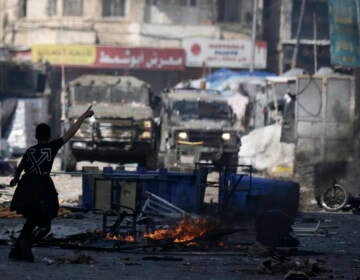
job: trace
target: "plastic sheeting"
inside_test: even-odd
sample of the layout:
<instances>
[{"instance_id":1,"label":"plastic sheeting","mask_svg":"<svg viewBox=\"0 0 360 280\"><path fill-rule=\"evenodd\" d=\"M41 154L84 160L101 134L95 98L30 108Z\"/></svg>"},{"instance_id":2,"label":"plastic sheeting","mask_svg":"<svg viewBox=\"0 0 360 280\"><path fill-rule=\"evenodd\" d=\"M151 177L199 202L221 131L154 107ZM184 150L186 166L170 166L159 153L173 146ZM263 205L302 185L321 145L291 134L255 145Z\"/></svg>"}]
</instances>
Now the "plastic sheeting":
<instances>
[{"instance_id":1,"label":"plastic sheeting","mask_svg":"<svg viewBox=\"0 0 360 280\"><path fill-rule=\"evenodd\" d=\"M43 98L34 98L18 99L18 102L14 118L10 132L7 140L10 151L15 155L20 155L24 153L27 148L37 143L35 136L35 131L36 125L43 122L47 122L48 118L48 102L47 98L41 97Z\"/></svg>"},{"instance_id":2,"label":"plastic sheeting","mask_svg":"<svg viewBox=\"0 0 360 280\"><path fill-rule=\"evenodd\" d=\"M279 166L287 167L292 170L294 161L295 144L280 143L281 128L281 124L276 124L253 130L247 135L243 136L241 140L242 144L239 154L239 164L244 164L253 165L254 168L261 171L272 170Z\"/></svg>"}]
</instances>

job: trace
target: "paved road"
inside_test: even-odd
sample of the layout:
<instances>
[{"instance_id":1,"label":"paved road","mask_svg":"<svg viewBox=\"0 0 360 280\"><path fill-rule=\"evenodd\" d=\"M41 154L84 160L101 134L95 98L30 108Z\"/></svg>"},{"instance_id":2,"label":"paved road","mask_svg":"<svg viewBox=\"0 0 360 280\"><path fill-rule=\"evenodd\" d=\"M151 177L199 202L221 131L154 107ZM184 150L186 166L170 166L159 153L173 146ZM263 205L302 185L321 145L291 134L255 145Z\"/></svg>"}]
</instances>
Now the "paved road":
<instances>
[{"instance_id":1,"label":"paved road","mask_svg":"<svg viewBox=\"0 0 360 280\"><path fill-rule=\"evenodd\" d=\"M248 247L244 245L241 250L195 250L188 252L151 251L110 252L83 250L82 261L91 260L90 263L74 264L69 262L82 256L74 250L51 247L35 247L34 251L36 258L34 263L15 262L8 259L9 246L2 243L0 247L0 271L1 279L110 279L118 278L135 279L270 279L284 279L285 271L272 274L265 269L265 273L259 273L259 267L264 271L263 262L270 259L274 265L274 259L256 254L249 254ZM284 262L291 269L296 268L288 262L309 262L321 266L322 270L317 276L312 276L311 279L360 279L360 216L349 213L328 213L319 211L317 212L302 212L297 216L298 227L314 227L320 220L320 227L318 231L307 236L298 236L300 243L297 253L292 255ZM65 219L60 217L55 219L52 230L54 234L73 234L83 232L87 230L92 231L101 227L101 216L95 215L86 219ZM60 194L60 198L69 202L81 194L81 178L67 175L57 175L54 180ZM12 219L2 218L0 222L1 239L7 239L11 230L20 230L23 219ZM225 241L230 240L241 243L245 240L242 234L230 236ZM207 194L207 200L216 198L216 187ZM0 184L5 184L9 181L9 177L0 177ZM159 257L163 260L143 259L148 256ZM11 196L11 190L6 189L1 192L6 194ZM170 254L178 259L163 259Z\"/></svg>"}]
</instances>

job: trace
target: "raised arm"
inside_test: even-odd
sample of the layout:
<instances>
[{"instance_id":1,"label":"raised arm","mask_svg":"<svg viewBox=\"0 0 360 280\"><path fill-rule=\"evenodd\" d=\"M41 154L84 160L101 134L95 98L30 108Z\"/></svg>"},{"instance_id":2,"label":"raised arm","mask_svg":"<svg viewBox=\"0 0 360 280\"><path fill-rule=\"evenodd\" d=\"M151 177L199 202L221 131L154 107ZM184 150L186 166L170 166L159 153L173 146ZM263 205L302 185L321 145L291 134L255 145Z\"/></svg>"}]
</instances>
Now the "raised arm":
<instances>
[{"instance_id":1,"label":"raised arm","mask_svg":"<svg viewBox=\"0 0 360 280\"><path fill-rule=\"evenodd\" d=\"M62 137L62 138L64 142L65 143L75 135L75 134L78 130L85 119L90 117L94 115L94 111L92 109L92 105L90 105L88 109L78 118L64 134Z\"/></svg>"}]
</instances>

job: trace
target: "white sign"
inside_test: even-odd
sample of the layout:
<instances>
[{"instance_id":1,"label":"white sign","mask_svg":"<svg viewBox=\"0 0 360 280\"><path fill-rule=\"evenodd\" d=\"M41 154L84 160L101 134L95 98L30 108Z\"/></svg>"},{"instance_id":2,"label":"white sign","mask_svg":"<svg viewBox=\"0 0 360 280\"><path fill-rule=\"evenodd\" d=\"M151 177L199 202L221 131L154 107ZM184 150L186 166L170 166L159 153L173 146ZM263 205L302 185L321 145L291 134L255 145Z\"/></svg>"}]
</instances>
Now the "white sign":
<instances>
[{"instance_id":1,"label":"white sign","mask_svg":"<svg viewBox=\"0 0 360 280\"><path fill-rule=\"evenodd\" d=\"M202 67L204 64L208 67L214 67L221 68L219 67L236 68L250 68L251 62L251 54L252 44L250 40L218 40L203 38L193 38L189 39L183 39L182 45L186 54L186 66L191 67ZM262 41L257 41L255 51L255 69L262 69L266 68L267 46L266 42Z\"/></svg>"}]
</instances>

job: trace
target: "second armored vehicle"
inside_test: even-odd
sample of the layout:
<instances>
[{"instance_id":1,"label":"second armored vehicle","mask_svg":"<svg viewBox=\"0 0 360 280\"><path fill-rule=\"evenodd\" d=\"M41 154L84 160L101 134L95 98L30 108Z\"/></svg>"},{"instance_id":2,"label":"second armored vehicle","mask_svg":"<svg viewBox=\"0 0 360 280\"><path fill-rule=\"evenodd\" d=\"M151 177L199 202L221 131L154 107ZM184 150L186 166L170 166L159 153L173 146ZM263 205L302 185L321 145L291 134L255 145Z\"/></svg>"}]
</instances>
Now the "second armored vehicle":
<instances>
[{"instance_id":1,"label":"second armored vehicle","mask_svg":"<svg viewBox=\"0 0 360 280\"><path fill-rule=\"evenodd\" d=\"M161 138L159 159L164 160L164 166L168 168L179 167L192 167L197 162L205 161L213 164L217 166L232 165L236 165L238 161L238 154L240 146L240 140L237 132L233 126L236 118L231 109L226 99L217 92L202 90L174 89L167 93L163 93L163 100L161 112Z\"/></svg>"}]
</instances>

